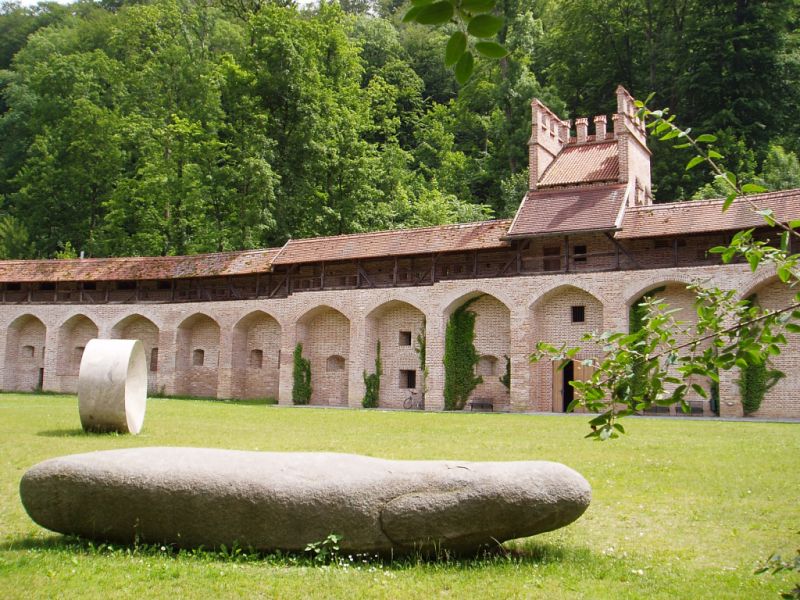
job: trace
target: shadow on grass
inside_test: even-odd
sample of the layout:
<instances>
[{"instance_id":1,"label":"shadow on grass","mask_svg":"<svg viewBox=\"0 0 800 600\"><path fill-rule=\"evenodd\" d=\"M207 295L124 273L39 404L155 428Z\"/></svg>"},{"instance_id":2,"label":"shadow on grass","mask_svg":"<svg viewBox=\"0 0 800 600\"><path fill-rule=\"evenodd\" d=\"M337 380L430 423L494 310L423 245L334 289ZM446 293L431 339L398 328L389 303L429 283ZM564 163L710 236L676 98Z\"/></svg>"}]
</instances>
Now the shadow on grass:
<instances>
[{"instance_id":1,"label":"shadow on grass","mask_svg":"<svg viewBox=\"0 0 800 600\"><path fill-rule=\"evenodd\" d=\"M229 548L183 548L167 544L125 544L117 542L94 541L70 535L53 534L46 537L32 536L19 537L0 543L0 552L25 551L44 551L98 555L158 556L179 559L231 562L252 562L288 566L321 566L325 564L344 564L350 553L345 551L321 561L311 554L297 551L289 552L276 551L270 552L246 549L236 546ZM521 565L544 565L564 562L589 564L597 560L598 556L586 547L567 547L558 544L530 542L512 549L501 547L481 550L478 554L455 555L445 552L405 554L393 557L352 553L360 563L363 558L370 564L380 564L387 568L403 569L417 567L455 569L473 568L510 563Z\"/></svg>"},{"instance_id":2,"label":"shadow on grass","mask_svg":"<svg viewBox=\"0 0 800 600\"><path fill-rule=\"evenodd\" d=\"M67 429L62 429L46 430L38 432L36 435L42 437L58 438L69 437L86 437L98 435L108 435L106 434L91 434L86 432L80 428L69 428Z\"/></svg>"},{"instance_id":3,"label":"shadow on grass","mask_svg":"<svg viewBox=\"0 0 800 600\"><path fill-rule=\"evenodd\" d=\"M229 405L256 406L264 406L277 405L278 401L273 398L237 399L220 399L213 397L183 396L164 396L157 394L148 396L148 400L156 399L161 400L195 401Z\"/></svg>"}]
</instances>

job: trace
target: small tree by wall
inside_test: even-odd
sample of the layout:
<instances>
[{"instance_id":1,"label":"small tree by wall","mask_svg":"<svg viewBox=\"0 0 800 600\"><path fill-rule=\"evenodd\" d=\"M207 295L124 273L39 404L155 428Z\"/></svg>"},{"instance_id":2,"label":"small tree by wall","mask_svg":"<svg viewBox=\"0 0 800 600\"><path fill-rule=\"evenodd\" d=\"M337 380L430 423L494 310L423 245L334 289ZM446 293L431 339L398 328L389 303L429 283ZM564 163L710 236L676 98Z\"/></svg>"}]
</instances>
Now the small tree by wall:
<instances>
[{"instance_id":1,"label":"small tree by wall","mask_svg":"<svg viewBox=\"0 0 800 600\"><path fill-rule=\"evenodd\" d=\"M470 305L480 298L480 296L469 300L453 312L447 324L445 340L444 361L445 378L444 385L444 396L445 410L461 410L465 405L471 392L483 381L482 377L475 375L475 368L480 358L474 344L476 314L468 309Z\"/></svg>"},{"instance_id":2,"label":"small tree by wall","mask_svg":"<svg viewBox=\"0 0 800 600\"><path fill-rule=\"evenodd\" d=\"M422 381L421 392L424 396L428 390L428 380L429 370L426 363L426 323L423 319L422 328L417 334L414 349L418 356L420 369L422 376Z\"/></svg>"},{"instance_id":3,"label":"small tree by wall","mask_svg":"<svg viewBox=\"0 0 800 600\"><path fill-rule=\"evenodd\" d=\"M305 405L309 403L312 395L311 374L311 365L310 360L306 359L302 356L303 347L302 343L298 343L293 354L293 377L292 400L295 405Z\"/></svg>"},{"instance_id":4,"label":"small tree by wall","mask_svg":"<svg viewBox=\"0 0 800 600\"><path fill-rule=\"evenodd\" d=\"M363 377L365 385L365 395L362 401L363 408L375 408L379 406L380 388L380 382L382 373L381 350L381 345L379 340L376 345L375 373L369 374L364 370Z\"/></svg>"},{"instance_id":5,"label":"small tree by wall","mask_svg":"<svg viewBox=\"0 0 800 600\"><path fill-rule=\"evenodd\" d=\"M506 365L504 375L499 377L500 382L505 386L507 393L510 393L511 389L511 361L509 355L504 355Z\"/></svg>"}]
</instances>

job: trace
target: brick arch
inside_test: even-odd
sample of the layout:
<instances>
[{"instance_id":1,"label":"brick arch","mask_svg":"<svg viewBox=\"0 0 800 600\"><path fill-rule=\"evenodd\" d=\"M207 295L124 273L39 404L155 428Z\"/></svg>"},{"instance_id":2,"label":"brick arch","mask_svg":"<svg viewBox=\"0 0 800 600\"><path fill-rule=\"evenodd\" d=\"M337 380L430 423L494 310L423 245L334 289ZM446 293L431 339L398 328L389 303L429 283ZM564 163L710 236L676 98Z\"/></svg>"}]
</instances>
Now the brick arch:
<instances>
[{"instance_id":1,"label":"brick arch","mask_svg":"<svg viewBox=\"0 0 800 600\"><path fill-rule=\"evenodd\" d=\"M84 314L78 313L66 320L59 328L57 351L57 375L61 377L61 390L66 392L73 393L77 392L77 383L83 351L88 341L98 337L98 328L94 321Z\"/></svg>"},{"instance_id":2,"label":"brick arch","mask_svg":"<svg viewBox=\"0 0 800 600\"><path fill-rule=\"evenodd\" d=\"M474 345L479 356L489 355L499 357L498 375L484 377L484 381L476 386L467 402L479 400L483 402L491 402L496 411L508 410L510 406L510 394L500 380L500 375L505 373L505 356L511 357L511 302L505 302L495 294L474 290L454 298L445 306L444 315L447 321L454 310L473 298L477 298L468 309L476 314Z\"/></svg>"},{"instance_id":3,"label":"brick arch","mask_svg":"<svg viewBox=\"0 0 800 600\"><path fill-rule=\"evenodd\" d=\"M455 310L465 302L473 298L480 296L490 296L507 308L514 305L513 301L510 297L506 297L505 294L498 294L496 290L489 292L478 288L465 292L461 291L453 293L445 297L441 305L442 307L441 314L447 317Z\"/></svg>"},{"instance_id":4,"label":"brick arch","mask_svg":"<svg viewBox=\"0 0 800 600\"><path fill-rule=\"evenodd\" d=\"M175 375L175 389L177 394L202 397L216 397L217 393L220 344L220 327L216 320L203 313L196 313L183 320L177 329L176 337L177 345ZM202 365L196 363L196 356L203 356Z\"/></svg>"},{"instance_id":5,"label":"brick arch","mask_svg":"<svg viewBox=\"0 0 800 600\"><path fill-rule=\"evenodd\" d=\"M629 307L646 293L661 286L676 285L681 285L685 287L697 281L697 276L686 275L664 278L663 275L659 274L634 282L634 284L627 286L623 289L623 297L625 300L625 305Z\"/></svg>"},{"instance_id":6,"label":"brick arch","mask_svg":"<svg viewBox=\"0 0 800 600\"><path fill-rule=\"evenodd\" d=\"M164 359L163 353L159 357L159 327L150 319L138 313L133 313L121 319L110 329L110 337L114 339L137 339L141 341L145 351L148 376L148 393L157 393L157 373L159 369L159 362Z\"/></svg>"},{"instance_id":7,"label":"brick arch","mask_svg":"<svg viewBox=\"0 0 800 600\"><path fill-rule=\"evenodd\" d=\"M759 289L772 285L774 283L782 283L775 273L770 273L768 274L755 274L746 281L740 288L741 292L736 296L741 300L746 299L754 293L757 293Z\"/></svg>"},{"instance_id":8,"label":"brick arch","mask_svg":"<svg viewBox=\"0 0 800 600\"><path fill-rule=\"evenodd\" d=\"M602 356L602 348L592 346L582 340L583 335L592 331L603 331L605 305L602 300L587 290L572 284L562 284L552 287L537 298L530 308L530 318L531 328L528 338L530 342L528 350L533 351L538 342L543 341L558 346L565 344L571 347L581 347L577 360ZM556 364L546 360L530 364L530 404L538 410L563 412L565 402L562 393L571 390L563 379L565 372L558 369ZM583 320L576 320L577 316Z\"/></svg>"},{"instance_id":9,"label":"brick arch","mask_svg":"<svg viewBox=\"0 0 800 600\"><path fill-rule=\"evenodd\" d=\"M608 300L602 292L594 286L580 285L576 283L566 283L555 281L545 287L539 290L538 294L528 303L528 311L533 310L538 303L561 292L564 288L571 288L587 294L594 298L604 306L608 306Z\"/></svg>"},{"instance_id":10,"label":"brick arch","mask_svg":"<svg viewBox=\"0 0 800 600\"><path fill-rule=\"evenodd\" d=\"M275 317L262 310L255 310L242 317L233 327L231 362L232 377L231 386L232 396L239 398L278 398L281 342L282 327Z\"/></svg>"},{"instance_id":11,"label":"brick arch","mask_svg":"<svg viewBox=\"0 0 800 600\"><path fill-rule=\"evenodd\" d=\"M347 406L349 401L349 379L348 374L350 362L350 319L341 311L329 305L318 305L305 312L297 321L295 330L296 342L303 344L303 356L311 362L312 391L311 404L322 405ZM337 354L345 359L345 368L341 371L326 371L327 358Z\"/></svg>"},{"instance_id":12,"label":"brick arch","mask_svg":"<svg viewBox=\"0 0 800 600\"><path fill-rule=\"evenodd\" d=\"M375 360L378 340L381 344L382 371L379 406L389 408L402 408L404 401L412 390L419 392L423 390L423 373L416 350L418 334L425 332L426 316L420 308L404 300L392 299L373 307L367 315L365 326L365 346L363 370L369 373L375 372ZM414 386L409 388L408 376L413 372Z\"/></svg>"},{"instance_id":13,"label":"brick arch","mask_svg":"<svg viewBox=\"0 0 800 600\"><path fill-rule=\"evenodd\" d=\"M44 370L44 357L47 327L39 318L31 314L25 314L16 318L8 327L6 337L6 348L4 370L5 377L3 389L11 391L32 391L42 388Z\"/></svg>"}]
</instances>

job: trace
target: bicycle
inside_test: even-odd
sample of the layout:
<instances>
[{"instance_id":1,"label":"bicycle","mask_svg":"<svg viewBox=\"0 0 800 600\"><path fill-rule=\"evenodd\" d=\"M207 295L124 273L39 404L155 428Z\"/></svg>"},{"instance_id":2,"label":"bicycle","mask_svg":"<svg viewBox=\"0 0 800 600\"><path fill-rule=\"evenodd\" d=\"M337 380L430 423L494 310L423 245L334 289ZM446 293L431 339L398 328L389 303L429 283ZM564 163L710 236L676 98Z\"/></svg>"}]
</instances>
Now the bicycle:
<instances>
[{"instance_id":1,"label":"bicycle","mask_svg":"<svg viewBox=\"0 0 800 600\"><path fill-rule=\"evenodd\" d=\"M403 404L403 408L405 409L424 410L424 394L421 394L413 389L405 399Z\"/></svg>"}]
</instances>

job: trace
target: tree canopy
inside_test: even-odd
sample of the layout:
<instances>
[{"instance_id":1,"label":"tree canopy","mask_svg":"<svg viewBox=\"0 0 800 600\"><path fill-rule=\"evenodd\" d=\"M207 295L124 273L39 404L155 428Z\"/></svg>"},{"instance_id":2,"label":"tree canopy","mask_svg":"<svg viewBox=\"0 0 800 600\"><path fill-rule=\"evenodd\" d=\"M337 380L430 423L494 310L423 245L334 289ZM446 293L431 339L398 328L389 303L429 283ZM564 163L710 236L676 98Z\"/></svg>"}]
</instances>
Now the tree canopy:
<instances>
[{"instance_id":1,"label":"tree canopy","mask_svg":"<svg viewBox=\"0 0 800 600\"><path fill-rule=\"evenodd\" d=\"M745 2L561 0L499 0L493 14L504 18L495 39L510 53L499 61L477 58L469 82L460 86L443 60L454 25L433 28L401 20L410 5L391 0L331 2L302 7L288 0L170 0L81 2L66 6L46 2L30 8L4 2L0 14L0 257L51 257L69 247L92 256L180 254L282 245L288 238L449 223L513 215L527 187L527 141L530 131L530 99L537 96L564 118L612 112L613 88L622 83L640 97L656 90L656 103L668 104L696 129L715 133L733 169L771 187L798 186L798 9L790 0ZM684 158L668 147L655 145L654 168L657 200L676 200L714 193L707 173L683 170Z\"/></svg>"}]
</instances>

